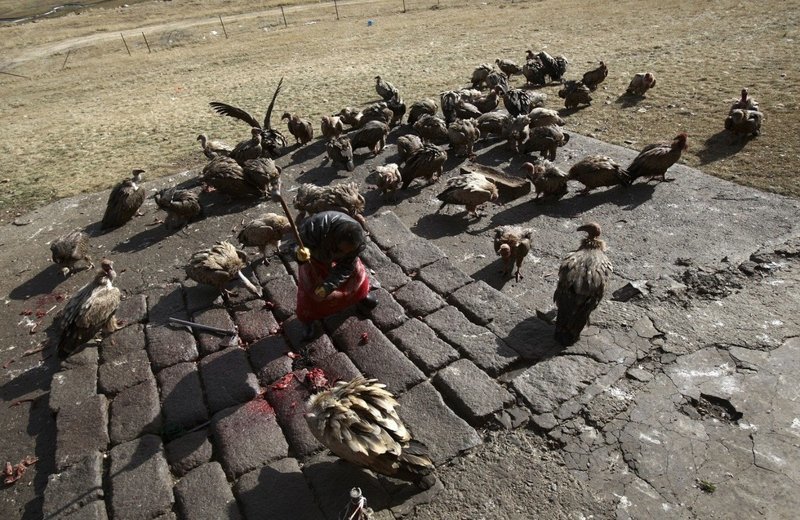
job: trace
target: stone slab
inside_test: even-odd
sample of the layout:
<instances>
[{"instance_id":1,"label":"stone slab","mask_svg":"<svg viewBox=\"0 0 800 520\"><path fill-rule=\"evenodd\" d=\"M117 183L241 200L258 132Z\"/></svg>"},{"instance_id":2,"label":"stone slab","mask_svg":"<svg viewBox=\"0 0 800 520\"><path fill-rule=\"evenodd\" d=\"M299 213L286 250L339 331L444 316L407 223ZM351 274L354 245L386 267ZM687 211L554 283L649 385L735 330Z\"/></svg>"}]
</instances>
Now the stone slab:
<instances>
[{"instance_id":1,"label":"stone slab","mask_svg":"<svg viewBox=\"0 0 800 520\"><path fill-rule=\"evenodd\" d=\"M367 377L376 378L386 385L391 392L399 394L411 386L425 379L425 375L404 355L400 352L372 322L351 317L334 333L332 338L335 345L349 356L358 369ZM367 337L366 341L363 340L365 333Z\"/></svg>"},{"instance_id":2,"label":"stone slab","mask_svg":"<svg viewBox=\"0 0 800 520\"><path fill-rule=\"evenodd\" d=\"M259 282L262 286L272 279L286 275L289 273L280 256L272 256L271 252L268 251L268 258L269 262L266 264L262 261L254 262L254 272Z\"/></svg>"},{"instance_id":3,"label":"stone slab","mask_svg":"<svg viewBox=\"0 0 800 520\"><path fill-rule=\"evenodd\" d=\"M105 502L98 500L88 504L80 509L64 517L51 517L54 518L63 518L66 520L108 520L108 517ZM45 520L50 520L49 517L45 517Z\"/></svg>"},{"instance_id":4,"label":"stone slab","mask_svg":"<svg viewBox=\"0 0 800 520\"><path fill-rule=\"evenodd\" d=\"M372 278L377 281L381 288L391 292L403 286L410 281L410 278L405 274L400 266L394 263L390 263L379 267L371 271Z\"/></svg>"},{"instance_id":5,"label":"stone slab","mask_svg":"<svg viewBox=\"0 0 800 520\"><path fill-rule=\"evenodd\" d=\"M190 279L184 280L183 289L186 300L186 308L188 313L195 313L216 305L218 306L224 303L221 292L211 285L200 284ZM224 288L231 290L230 283Z\"/></svg>"},{"instance_id":6,"label":"stone slab","mask_svg":"<svg viewBox=\"0 0 800 520\"><path fill-rule=\"evenodd\" d=\"M56 418L57 437L55 455L57 469L63 469L98 451L105 451L109 442L108 429L108 401L104 395L93 395L80 402L62 406Z\"/></svg>"},{"instance_id":7,"label":"stone slab","mask_svg":"<svg viewBox=\"0 0 800 520\"><path fill-rule=\"evenodd\" d=\"M176 433L184 430L188 430L209 419L199 375L196 365L192 363L180 363L163 370L156 375L160 390L165 430Z\"/></svg>"},{"instance_id":8,"label":"stone slab","mask_svg":"<svg viewBox=\"0 0 800 520\"><path fill-rule=\"evenodd\" d=\"M139 519L147 519L170 511L173 503L172 480L167 462L164 457L161 439L153 435L145 435L137 439L114 447L109 454L110 462L109 475L111 495L109 501L111 516L116 520Z\"/></svg>"},{"instance_id":9,"label":"stone slab","mask_svg":"<svg viewBox=\"0 0 800 520\"><path fill-rule=\"evenodd\" d=\"M400 325L408 319L404 309L386 290L382 289L372 290L370 294L378 300L378 306L371 311L367 315L377 327L384 331L390 330Z\"/></svg>"},{"instance_id":10,"label":"stone slab","mask_svg":"<svg viewBox=\"0 0 800 520\"><path fill-rule=\"evenodd\" d=\"M420 320L413 318L397 328L387 333L387 338L400 348L425 374L430 375L437 370L459 358L459 353L449 344L438 338L433 330Z\"/></svg>"},{"instance_id":11,"label":"stone slab","mask_svg":"<svg viewBox=\"0 0 800 520\"><path fill-rule=\"evenodd\" d=\"M337 519L349 501L350 490L354 487L361 488L363 496L368 497L368 506L374 510L383 510L389 507L391 499L372 472L333 456L324 453L317 455L303 465L303 472L310 485L319 504L327 519Z\"/></svg>"},{"instance_id":12,"label":"stone slab","mask_svg":"<svg viewBox=\"0 0 800 520\"><path fill-rule=\"evenodd\" d=\"M323 520L324 518L319 509L296 460L291 458L284 458L252 471L240 477L234 487L234 491L247 519L284 519Z\"/></svg>"},{"instance_id":13,"label":"stone slab","mask_svg":"<svg viewBox=\"0 0 800 520\"><path fill-rule=\"evenodd\" d=\"M181 478L174 488L176 502L184 518L195 520L216 520L220 519L239 520L241 516L235 499L220 465L216 462L210 462L192 470Z\"/></svg>"},{"instance_id":14,"label":"stone slab","mask_svg":"<svg viewBox=\"0 0 800 520\"><path fill-rule=\"evenodd\" d=\"M468 320L459 310L452 306L448 306L425 317L423 321L437 333L442 338L471 360L480 368L492 376L498 375L520 359L519 354L488 329L477 325Z\"/></svg>"},{"instance_id":15,"label":"stone slab","mask_svg":"<svg viewBox=\"0 0 800 520\"><path fill-rule=\"evenodd\" d=\"M99 350L101 363L107 363L126 356L136 352L144 351L146 347L145 327L141 324L133 324L125 327L104 338L98 350Z\"/></svg>"},{"instance_id":16,"label":"stone slab","mask_svg":"<svg viewBox=\"0 0 800 520\"><path fill-rule=\"evenodd\" d=\"M248 303L245 309L234 313L234 319L241 339L246 346L275 333L278 329L278 323L271 312L267 309L263 300L255 300Z\"/></svg>"},{"instance_id":17,"label":"stone slab","mask_svg":"<svg viewBox=\"0 0 800 520\"><path fill-rule=\"evenodd\" d=\"M268 280L264 285L264 299L273 305L271 310L275 317L279 322L285 320L295 313L297 298L297 286L293 277L289 275L285 275Z\"/></svg>"},{"instance_id":18,"label":"stone slab","mask_svg":"<svg viewBox=\"0 0 800 520\"><path fill-rule=\"evenodd\" d=\"M511 383L516 392L526 400L535 414L541 414L554 411L564 402L575 396L595 379L606 371L608 367L587 357L581 356L559 356L541 362L529 368L513 379Z\"/></svg>"},{"instance_id":19,"label":"stone slab","mask_svg":"<svg viewBox=\"0 0 800 520\"><path fill-rule=\"evenodd\" d=\"M62 407L80 402L97 394L97 365L89 365L59 372L53 375L51 382L49 401L50 412L57 413Z\"/></svg>"},{"instance_id":20,"label":"stone slab","mask_svg":"<svg viewBox=\"0 0 800 520\"><path fill-rule=\"evenodd\" d=\"M154 371L156 372L181 362L196 361L199 355L195 338L186 328L169 325L158 325L148 324L145 329L147 340L147 350Z\"/></svg>"},{"instance_id":21,"label":"stone slab","mask_svg":"<svg viewBox=\"0 0 800 520\"><path fill-rule=\"evenodd\" d=\"M318 368L322 369L328 380L329 384L342 380L350 380L362 375L360 371L346 354L339 352L326 358L316 365Z\"/></svg>"},{"instance_id":22,"label":"stone slab","mask_svg":"<svg viewBox=\"0 0 800 520\"><path fill-rule=\"evenodd\" d=\"M514 400L514 396L471 362L465 359L461 359L440 370L433 379L433 383L441 392L445 399L458 414L474 425L481 425L495 413Z\"/></svg>"},{"instance_id":23,"label":"stone slab","mask_svg":"<svg viewBox=\"0 0 800 520\"><path fill-rule=\"evenodd\" d=\"M554 326L548 324L536 317L527 316L518 311L516 314L509 314L496 317L487 327L491 330L525 359L537 361L551 357L565 350L554 338Z\"/></svg>"},{"instance_id":24,"label":"stone slab","mask_svg":"<svg viewBox=\"0 0 800 520\"><path fill-rule=\"evenodd\" d=\"M380 247L385 250L389 249L397 245L408 242L416 237L402 222L394 212L388 211L375 215L366 220L366 227L370 234L370 238Z\"/></svg>"},{"instance_id":25,"label":"stone slab","mask_svg":"<svg viewBox=\"0 0 800 520\"><path fill-rule=\"evenodd\" d=\"M218 411L247 401L255 397L259 390L258 380L251 370L245 350L238 347L231 347L204 357L199 364L201 376L209 408L212 414Z\"/></svg>"},{"instance_id":26,"label":"stone slab","mask_svg":"<svg viewBox=\"0 0 800 520\"><path fill-rule=\"evenodd\" d=\"M416 237L392 248L387 251L388 256L402 268L405 273L416 273L419 269L445 257L446 256L443 251L426 239Z\"/></svg>"},{"instance_id":27,"label":"stone slab","mask_svg":"<svg viewBox=\"0 0 800 520\"><path fill-rule=\"evenodd\" d=\"M398 399L400 405L399 414L412 433L412 437L428 446L432 460L438 465L453 458L463 451L481 444L481 438L473 428L446 406L441 396L431 383L423 382L408 391Z\"/></svg>"},{"instance_id":28,"label":"stone slab","mask_svg":"<svg viewBox=\"0 0 800 520\"><path fill-rule=\"evenodd\" d=\"M259 340L252 344L246 349L252 366L260 383L265 386L269 385L286 374L292 371L293 360L288 356L289 348L285 340L282 336L269 336Z\"/></svg>"},{"instance_id":29,"label":"stone slab","mask_svg":"<svg viewBox=\"0 0 800 520\"><path fill-rule=\"evenodd\" d=\"M365 249L358 255L365 265L365 266L373 270L381 267L393 264L393 262L373 240L367 240Z\"/></svg>"},{"instance_id":30,"label":"stone slab","mask_svg":"<svg viewBox=\"0 0 800 520\"><path fill-rule=\"evenodd\" d=\"M63 370L68 370L76 368L90 366L97 367L99 362L99 352L100 348L84 348L79 351L60 361L60 368Z\"/></svg>"},{"instance_id":31,"label":"stone slab","mask_svg":"<svg viewBox=\"0 0 800 520\"><path fill-rule=\"evenodd\" d=\"M63 471L49 476L44 495L44 502L42 508L44 519L50 520L61 518L74 512L92 502L103 499L104 494L102 481L103 475L103 455L98 451L90 454Z\"/></svg>"},{"instance_id":32,"label":"stone slab","mask_svg":"<svg viewBox=\"0 0 800 520\"><path fill-rule=\"evenodd\" d=\"M413 280L393 293L394 298L404 307L410 316L421 317L436 311L446 305L445 300L421 281Z\"/></svg>"},{"instance_id":33,"label":"stone slab","mask_svg":"<svg viewBox=\"0 0 800 520\"><path fill-rule=\"evenodd\" d=\"M247 403L224 410L214 415L211 428L215 450L226 474L232 480L241 475L258 467L287 456L289 446L277 422L275 411L266 400L257 399Z\"/></svg>"},{"instance_id":34,"label":"stone slab","mask_svg":"<svg viewBox=\"0 0 800 520\"><path fill-rule=\"evenodd\" d=\"M186 434L171 441L165 446L167 459L173 474L180 477L195 468L210 461L212 456L212 445L208 437L209 433L205 428L197 431Z\"/></svg>"},{"instance_id":35,"label":"stone slab","mask_svg":"<svg viewBox=\"0 0 800 520\"><path fill-rule=\"evenodd\" d=\"M466 285L450 295L449 301L458 308L473 322L485 326L492 322L496 317L520 312L520 307L516 302L506 295L492 287L482 280L478 280L474 283Z\"/></svg>"},{"instance_id":36,"label":"stone slab","mask_svg":"<svg viewBox=\"0 0 800 520\"><path fill-rule=\"evenodd\" d=\"M147 305L148 319L151 324L168 324L168 317L179 317L179 315L185 316L187 312L182 288L180 284L169 284L162 287L156 287L149 289L144 293L146 297Z\"/></svg>"},{"instance_id":37,"label":"stone slab","mask_svg":"<svg viewBox=\"0 0 800 520\"><path fill-rule=\"evenodd\" d=\"M126 389L119 393L112 402L110 408L109 436L112 444L117 444L131 440L145 433L159 434L162 427L161 409L158 392L154 378Z\"/></svg>"},{"instance_id":38,"label":"stone slab","mask_svg":"<svg viewBox=\"0 0 800 520\"><path fill-rule=\"evenodd\" d=\"M143 349L131 353L100 365L98 373L98 387L100 391L108 395L115 395L125 389L146 381L155 381L154 376L150 367L150 361L146 351Z\"/></svg>"},{"instance_id":39,"label":"stone slab","mask_svg":"<svg viewBox=\"0 0 800 520\"><path fill-rule=\"evenodd\" d=\"M417 276L418 279L430 287L437 293L441 295L448 296L455 291L468 284L474 282L473 278L468 275L456 267L449 258L445 257L420 269Z\"/></svg>"},{"instance_id":40,"label":"stone slab","mask_svg":"<svg viewBox=\"0 0 800 520\"><path fill-rule=\"evenodd\" d=\"M316 451L322 447L310 431L303 415L304 404L310 395L306 385L300 382L305 380L305 370L299 370L289 374L274 383L267 388L266 397L270 405L274 408L278 421L291 448L292 455L303 458Z\"/></svg>"},{"instance_id":41,"label":"stone slab","mask_svg":"<svg viewBox=\"0 0 800 520\"><path fill-rule=\"evenodd\" d=\"M142 322L147 319L147 309L146 296L143 294L132 295L121 301L115 314L118 321L125 325Z\"/></svg>"},{"instance_id":42,"label":"stone slab","mask_svg":"<svg viewBox=\"0 0 800 520\"><path fill-rule=\"evenodd\" d=\"M193 315L193 321L197 323L214 327L226 330L235 330L234 323L226 309L215 307L207 309ZM229 338L223 334L205 332L198 330L194 333L198 341L198 349L201 356L205 356L219 351L225 348L225 344Z\"/></svg>"}]
</instances>

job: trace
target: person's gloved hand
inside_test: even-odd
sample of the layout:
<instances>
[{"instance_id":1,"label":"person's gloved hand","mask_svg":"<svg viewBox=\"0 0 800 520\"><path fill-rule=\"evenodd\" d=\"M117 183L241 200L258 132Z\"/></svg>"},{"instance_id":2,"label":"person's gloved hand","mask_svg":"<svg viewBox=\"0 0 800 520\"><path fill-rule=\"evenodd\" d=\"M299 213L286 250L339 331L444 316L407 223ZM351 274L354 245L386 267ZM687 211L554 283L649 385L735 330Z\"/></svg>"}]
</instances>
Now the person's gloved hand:
<instances>
[{"instance_id":1,"label":"person's gloved hand","mask_svg":"<svg viewBox=\"0 0 800 520\"><path fill-rule=\"evenodd\" d=\"M311 257L311 253L309 249L305 247L301 247L303 248L298 248L296 252L296 257L299 262L307 262Z\"/></svg>"},{"instance_id":2,"label":"person's gloved hand","mask_svg":"<svg viewBox=\"0 0 800 520\"><path fill-rule=\"evenodd\" d=\"M321 285L316 288L314 292L319 298L323 298L323 299L328 296L328 292L325 288L325 287Z\"/></svg>"}]
</instances>

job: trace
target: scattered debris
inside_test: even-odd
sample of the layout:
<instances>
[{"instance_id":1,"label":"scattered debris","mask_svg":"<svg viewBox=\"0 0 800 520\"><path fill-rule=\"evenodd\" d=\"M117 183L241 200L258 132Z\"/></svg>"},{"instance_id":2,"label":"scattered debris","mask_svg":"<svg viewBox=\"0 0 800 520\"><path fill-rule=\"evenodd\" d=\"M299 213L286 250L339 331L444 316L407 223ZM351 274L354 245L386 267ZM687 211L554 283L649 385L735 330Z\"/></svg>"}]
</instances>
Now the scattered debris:
<instances>
[{"instance_id":1,"label":"scattered debris","mask_svg":"<svg viewBox=\"0 0 800 520\"><path fill-rule=\"evenodd\" d=\"M697 487L702 491L706 493L710 494L714 493L716 489L716 485L706 480L697 479Z\"/></svg>"},{"instance_id":2,"label":"scattered debris","mask_svg":"<svg viewBox=\"0 0 800 520\"><path fill-rule=\"evenodd\" d=\"M647 286L647 280L638 280L628 283L612 293L612 300L623 302L626 302L636 297L645 296L649 294L649 290Z\"/></svg>"},{"instance_id":3,"label":"scattered debris","mask_svg":"<svg viewBox=\"0 0 800 520\"><path fill-rule=\"evenodd\" d=\"M359 344L361 345L365 345L368 343L369 339L368 333L365 332L361 334Z\"/></svg>"},{"instance_id":4,"label":"scattered debris","mask_svg":"<svg viewBox=\"0 0 800 520\"><path fill-rule=\"evenodd\" d=\"M13 484L24 475L28 467L34 465L38 460L37 456L25 456L17 465L12 466L11 462L6 461L4 472L3 470L4 482L6 484Z\"/></svg>"}]
</instances>

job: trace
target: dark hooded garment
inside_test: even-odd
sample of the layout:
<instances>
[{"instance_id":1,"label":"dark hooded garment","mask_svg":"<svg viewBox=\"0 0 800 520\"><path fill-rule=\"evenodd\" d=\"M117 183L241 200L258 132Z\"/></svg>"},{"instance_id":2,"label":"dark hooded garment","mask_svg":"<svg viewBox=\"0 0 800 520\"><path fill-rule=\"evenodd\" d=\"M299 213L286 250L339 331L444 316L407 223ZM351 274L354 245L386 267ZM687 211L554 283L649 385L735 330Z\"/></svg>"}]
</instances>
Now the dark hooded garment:
<instances>
[{"instance_id":1,"label":"dark hooded garment","mask_svg":"<svg viewBox=\"0 0 800 520\"><path fill-rule=\"evenodd\" d=\"M311 259L331 269L321 285L329 293L343 285L355 273L358 256L366 247L365 237L362 226L354 219L344 213L336 211L325 211L310 216L301 225L299 231L303 245L311 250ZM339 245L344 242L354 243L355 247L352 252L343 255L339 250Z\"/></svg>"}]
</instances>

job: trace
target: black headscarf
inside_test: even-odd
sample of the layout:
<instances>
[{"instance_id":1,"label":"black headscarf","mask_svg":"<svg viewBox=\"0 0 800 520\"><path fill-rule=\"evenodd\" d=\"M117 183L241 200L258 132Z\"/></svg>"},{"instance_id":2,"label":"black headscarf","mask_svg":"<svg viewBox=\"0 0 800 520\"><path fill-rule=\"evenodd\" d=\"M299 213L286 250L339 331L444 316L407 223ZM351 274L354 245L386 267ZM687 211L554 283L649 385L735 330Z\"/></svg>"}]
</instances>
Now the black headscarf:
<instances>
[{"instance_id":1,"label":"black headscarf","mask_svg":"<svg viewBox=\"0 0 800 520\"><path fill-rule=\"evenodd\" d=\"M325 211L310 216L300 225L299 232L303 243L310 251L313 259L329 266L334 262L336 263L322 285L329 292L337 288L349 278L355 269L357 256L366 248L365 236L361 224L345 213L334 211ZM339 252L338 245L343 242L351 243L356 247L349 253L344 255Z\"/></svg>"}]
</instances>

